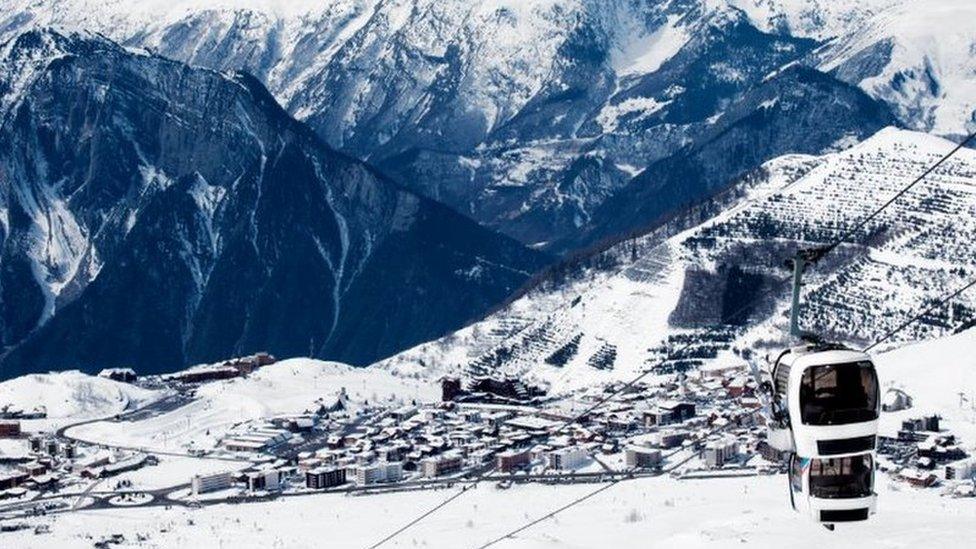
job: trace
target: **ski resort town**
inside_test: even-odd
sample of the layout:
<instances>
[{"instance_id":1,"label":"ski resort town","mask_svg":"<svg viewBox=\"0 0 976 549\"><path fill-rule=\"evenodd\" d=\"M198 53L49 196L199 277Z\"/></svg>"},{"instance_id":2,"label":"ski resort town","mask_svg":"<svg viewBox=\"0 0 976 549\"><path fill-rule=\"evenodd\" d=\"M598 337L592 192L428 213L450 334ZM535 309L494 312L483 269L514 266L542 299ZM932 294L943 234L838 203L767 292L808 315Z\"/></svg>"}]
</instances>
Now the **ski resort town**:
<instances>
[{"instance_id":1,"label":"ski resort town","mask_svg":"<svg viewBox=\"0 0 976 549\"><path fill-rule=\"evenodd\" d=\"M430 490L480 481L503 490L517 483L594 483L615 479L668 474L677 479L753 476L785 472L785 457L766 443L756 384L744 365L665 375L625 389L608 404L589 413L589 407L622 387L611 384L551 396L546 389L513 379L443 377L437 387L386 396L362 393L353 386L335 386L318 396L305 389L288 413L261 413L203 426L204 432L179 430L180 424L200 422L200 410L215 406L215 393L236 401L249 390L277 391L274 382L285 374L295 378L296 387L306 384L301 378L316 361L283 361L261 354L163 376L138 377L129 369L112 369L86 381L98 386L127 387L152 395L138 405L131 402L108 417L53 419L45 408L26 409L0 401L0 512L5 528L27 527L26 517L119 506L198 506L335 492L361 496L398 491ZM879 435L879 470L903 485L941 491L945 496L972 496L976 461L965 441L942 426L939 416L914 411L911 395L893 387L884 394L883 415L895 418L895 428ZM112 432L145 433L144 440L115 440Z\"/></svg>"}]
</instances>

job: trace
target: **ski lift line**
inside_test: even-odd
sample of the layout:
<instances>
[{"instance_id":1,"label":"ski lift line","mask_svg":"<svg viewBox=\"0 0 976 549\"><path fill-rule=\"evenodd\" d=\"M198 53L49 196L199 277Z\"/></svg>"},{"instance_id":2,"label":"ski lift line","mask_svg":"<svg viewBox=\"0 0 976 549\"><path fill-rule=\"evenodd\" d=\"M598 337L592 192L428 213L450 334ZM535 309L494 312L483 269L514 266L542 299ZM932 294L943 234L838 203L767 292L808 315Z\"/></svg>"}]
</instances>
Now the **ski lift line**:
<instances>
[{"instance_id":1,"label":"ski lift line","mask_svg":"<svg viewBox=\"0 0 976 549\"><path fill-rule=\"evenodd\" d=\"M478 547L478 549L485 549L512 537L568 509L584 502L589 499L594 497L620 483L626 479L618 478L564 505L513 530Z\"/></svg>"},{"instance_id":2,"label":"ski lift line","mask_svg":"<svg viewBox=\"0 0 976 549\"><path fill-rule=\"evenodd\" d=\"M976 132L972 132L966 137L949 152L928 168L919 176L889 199L872 213L867 216L843 233L839 238L828 245L819 249L817 254L813 259L814 261L825 255L847 240L888 207L904 195L965 146L976 137Z\"/></svg>"},{"instance_id":3,"label":"ski lift line","mask_svg":"<svg viewBox=\"0 0 976 549\"><path fill-rule=\"evenodd\" d=\"M618 484L632 479L625 477L615 479L608 483L579 497L560 507L544 515L524 524L505 534L477 547L477 549L486 549L518 534L560 513L584 502L594 497ZM661 470L662 475L671 472L694 458L697 454L693 453L690 456ZM732 420L728 423L711 430L701 437L701 442L713 435L725 430L736 424ZM741 414L734 419L737 421L760 413L759 409ZM685 449L679 448L664 457L670 457ZM626 472L634 471L631 469Z\"/></svg>"},{"instance_id":4,"label":"ski lift line","mask_svg":"<svg viewBox=\"0 0 976 549\"><path fill-rule=\"evenodd\" d=\"M914 316L910 318L894 329L888 332L869 346L863 350L867 352L889 339L934 310L944 305L950 301L976 285L976 279L974 279L950 294L941 298L934 304Z\"/></svg>"},{"instance_id":5,"label":"ski lift line","mask_svg":"<svg viewBox=\"0 0 976 549\"><path fill-rule=\"evenodd\" d=\"M420 515L383 539L369 547L369 549L375 549L380 546L396 537L408 529L435 513L461 496L476 485L473 483L465 486L459 491L447 498L439 504Z\"/></svg>"}]
</instances>

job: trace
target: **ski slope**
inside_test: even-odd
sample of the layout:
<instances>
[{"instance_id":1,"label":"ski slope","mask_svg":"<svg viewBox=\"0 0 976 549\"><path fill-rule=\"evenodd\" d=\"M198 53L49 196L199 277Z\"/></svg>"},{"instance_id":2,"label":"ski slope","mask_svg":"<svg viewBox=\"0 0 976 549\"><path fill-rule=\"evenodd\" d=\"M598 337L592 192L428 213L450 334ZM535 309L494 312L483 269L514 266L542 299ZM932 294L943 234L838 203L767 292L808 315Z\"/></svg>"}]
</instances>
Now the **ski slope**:
<instances>
[{"instance_id":1,"label":"ski slope","mask_svg":"<svg viewBox=\"0 0 976 549\"><path fill-rule=\"evenodd\" d=\"M942 426L961 437L966 447L976 447L976 328L948 337L910 345L879 355L876 360L882 389L893 387L902 389L913 398L913 408L896 413L883 414L880 429L881 434L894 436L901 425L901 420L922 415L938 414L943 417ZM965 397L965 402L961 402L960 393Z\"/></svg>"},{"instance_id":2,"label":"ski slope","mask_svg":"<svg viewBox=\"0 0 976 549\"><path fill-rule=\"evenodd\" d=\"M395 377L386 372L375 369L361 369L342 364L309 359L290 359L267 366L247 377L212 382L201 385L196 392L196 399L186 405L147 419L125 424L123 429L118 423L105 422L88 424L71 429L68 434L81 440L160 451L179 451L190 447L202 449L212 448L229 429L246 421L286 414L313 412L322 404L329 406L335 403L341 390L345 387L351 406L361 406L365 402L390 402L390 398L429 400L437 398L439 388L427 382Z\"/></svg>"},{"instance_id":3,"label":"ski slope","mask_svg":"<svg viewBox=\"0 0 976 549\"><path fill-rule=\"evenodd\" d=\"M7 406L27 412L39 408L46 409L47 419L25 421L24 430L52 430L63 424L90 419L108 417L149 404L165 395L164 391L153 391L103 378L92 376L76 371L66 371L53 373L27 375L0 383L0 407Z\"/></svg>"},{"instance_id":4,"label":"ski slope","mask_svg":"<svg viewBox=\"0 0 976 549\"><path fill-rule=\"evenodd\" d=\"M892 197L954 147L950 141L922 133L888 127L863 142L842 151L819 156L788 155L767 162L755 180L741 186L737 198L706 219L691 215L692 225L669 236L655 233L617 245L605 254L615 264L609 268L583 268L567 282L536 289L483 321L443 338L417 346L376 364L400 375L437 377L444 374L502 373L546 384L555 392L569 391L608 381L628 380L662 361L661 349L672 337L689 335L712 323L729 264L761 277L787 281L790 271L777 267L799 247L823 246ZM976 276L976 151L965 148L864 227L851 243L808 272L801 320L805 328L852 345L865 345ZM976 293L966 294L897 335L900 341L919 341L945 335L965 323L976 308ZM781 337L789 295L786 285L766 311L755 314L750 323L766 341ZM595 369L590 359L606 346L616 350L616 362L609 368ZM553 354L576 340L577 352L560 366L549 361ZM756 335L740 334L729 347L755 346ZM741 359L720 354L710 360Z\"/></svg>"}]
</instances>

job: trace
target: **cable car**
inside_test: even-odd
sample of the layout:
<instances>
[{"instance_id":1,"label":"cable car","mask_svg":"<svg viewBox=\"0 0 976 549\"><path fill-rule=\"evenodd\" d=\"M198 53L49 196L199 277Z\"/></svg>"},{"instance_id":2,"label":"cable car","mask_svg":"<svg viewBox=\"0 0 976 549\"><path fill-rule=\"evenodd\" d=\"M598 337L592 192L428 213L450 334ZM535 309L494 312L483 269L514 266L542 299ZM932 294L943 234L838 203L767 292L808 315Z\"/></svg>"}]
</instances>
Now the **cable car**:
<instances>
[{"instance_id":1,"label":"cable car","mask_svg":"<svg viewBox=\"0 0 976 549\"><path fill-rule=\"evenodd\" d=\"M788 449L799 455L818 458L848 456L875 450L880 406L880 390L875 366L868 354L834 345L810 344L789 349L780 354L772 369L773 409L778 412L785 431L792 440Z\"/></svg>"},{"instance_id":2,"label":"cable car","mask_svg":"<svg viewBox=\"0 0 976 549\"><path fill-rule=\"evenodd\" d=\"M791 457L789 476L791 501L793 509L832 530L836 523L863 521L876 512L877 495L874 491L874 458L871 452L848 456L825 458L804 458L795 454Z\"/></svg>"}]
</instances>

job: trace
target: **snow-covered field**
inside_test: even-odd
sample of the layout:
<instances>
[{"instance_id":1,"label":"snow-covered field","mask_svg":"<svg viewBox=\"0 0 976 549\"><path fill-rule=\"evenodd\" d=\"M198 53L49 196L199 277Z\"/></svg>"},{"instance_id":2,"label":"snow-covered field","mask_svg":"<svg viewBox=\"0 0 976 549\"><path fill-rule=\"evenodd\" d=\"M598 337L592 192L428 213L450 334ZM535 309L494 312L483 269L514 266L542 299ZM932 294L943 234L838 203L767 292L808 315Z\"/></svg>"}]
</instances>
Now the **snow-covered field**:
<instances>
[{"instance_id":1,"label":"snow-covered field","mask_svg":"<svg viewBox=\"0 0 976 549\"><path fill-rule=\"evenodd\" d=\"M145 420L123 424L104 422L88 424L68 430L71 436L88 441L160 451L183 450L188 445L198 448L211 448L232 426L251 420L285 414L293 414L316 410L320 404L333 405L344 387L354 407L365 402L384 402L392 398L430 400L438 397L439 388L429 382L395 377L379 369L360 369L341 364L308 359L290 359L263 368L248 377L219 381L200 386L196 394L198 398L189 404Z\"/></svg>"},{"instance_id":2,"label":"snow-covered field","mask_svg":"<svg viewBox=\"0 0 976 549\"><path fill-rule=\"evenodd\" d=\"M27 412L42 407L47 411L47 419L24 421L24 430L53 430L62 425L77 421L113 416L122 412L144 406L164 396L165 392L148 390L128 384L92 376L76 371L66 371L54 373L27 375L0 383L0 407L7 405L12 409L19 409Z\"/></svg>"},{"instance_id":3,"label":"snow-covered field","mask_svg":"<svg viewBox=\"0 0 976 549\"><path fill-rule=\"evenodd\" d=\"M758 547L822 548L827 547L917 547L958 546L959 540L976 535L976 500L949 500L933 492L891 487L886 479L880 483L879 512L871 521L854 526L839 526L833 534L790 511L784 476L737 479L681 481L669 478L642 479L624 482L496 546L500 548L611 548ZM319 547L366 548L453 492L441 491L362 497L321 495L287 498L272 502L208 507L196 510L159 508L80 512L36 521L51 525L51 534L35 535L29 531L3 535L0 539L11 547L90 547L93 542L119 532L131 544L141 535L148 536L143 547ZM475 548L594 489L594 485L560 486L519 486L503 491L485 483L389 543L386 547Z\"/></svg>"},{"instance_id":4,"label":"snow-covered field","mask_svg":"<svg viewBox=\"0 0 976 549\"><path fill-rule=\"evenodd\" d=\"M170 456L157 456L159 463L153 466L149 466L113 477L107 482L112 483L124 481L131 481L131 486L126 487L126 490L138 491L143 490L154 490L171 487L190 482L191 478L194 474L204 475L221 472L238 470L246 467L250 463L243 461L236 463L225 460Z\"/></svg>"},{"instance_id":5,"label":"snow-covered field","mask_svg":"<svg viewBox=\"0 0 976 549\"><path fill-rule=\"evenodd\" d=\"M921 411L927 414L937 413L943 417L942 426L961 436L967 447L976 446L976 330L970 330L953 336L908 346L880 355L877 360L880 380L883 388L894 387L904 390L914 399L913 408L892 414L883 414L880 429L882 434L894 435L900 427L902 419L918 416ZM959 399L961 392L964 400Z\"/></svg>"}]
</instances>

